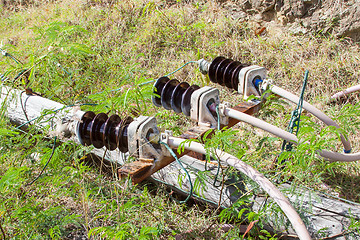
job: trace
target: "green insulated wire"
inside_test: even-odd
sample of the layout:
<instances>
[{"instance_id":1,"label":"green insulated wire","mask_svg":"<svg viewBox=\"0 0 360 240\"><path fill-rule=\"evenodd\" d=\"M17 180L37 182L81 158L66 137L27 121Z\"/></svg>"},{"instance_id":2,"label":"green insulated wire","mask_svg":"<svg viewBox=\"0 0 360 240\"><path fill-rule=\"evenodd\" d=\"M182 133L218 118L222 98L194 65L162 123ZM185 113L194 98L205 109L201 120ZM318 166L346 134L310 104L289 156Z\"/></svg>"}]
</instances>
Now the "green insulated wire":
<instances>
[{"instance_id":1,"label":"green insulated wire","mask_svg":"<svg viewBox=\"0 0 360 240\"><path fill-rule=\"evenodd\" d=\"M220 161L217 157L216 159L218 164L217 170L217 174L216 172L215 178L213 184L214 187L218 187L222 185L217 186L216 183L219 175L220 169ZM220 120L219 105L216 106L217 122L217 130L220 130Z\"/></svg>"},{"instance_id":2,"label":"green insulated wire","mask_svg":"<svg viewBox=\"0 0 360 240\"><path fill-rule=\"evenodd\" d=\"M189 172L186 169L183 165L181 161L178 158L174 152L167 143L160 141L158 142L161 144L163 144L170 153L175 159L176 161L184 172L185 172L188 178L190 185L190 189L189 194L185 200L183 201L179 201L180 204L186 203L192 196L193 194L193 186Z\"/></svg>"},{"instance_id":3,"label":"green insulated wire","mask_svg":"<svg viewBox=\"0 0 360 240\"><path fill-rule=\"evenodd\" d=\"M304 76L303 84L302 87L301 92L299 97L299 101L297 105L295 110L293 110L291 114L291 118L289 123L287 129L288 132L293 133L295 128L295 134L296 136L298 132L300 127L300 121L303 103L304 99L303 100L304 96L305 90L307 83L309 71L307 70L306 69ZM281 148L283 152L284 151L291 151L292 149L292 143L288 142L285 140L284 140Z\"/></svg>"},{"instance_id":4,"label":"green insulated wire","mask_svg":"<svg viewBox=\"0 0 360 240\"><path fill-rule=\"evenodd\" d=\"M167 77L177 72L186 66L191 63L197 63L197 61L190 61L186 63L177 69L172 72L165 75L165 77ZM139 86L141 86L151 83L155 82L157 80L153 80L149 81L139 84Z\"/></svg>"},{"instance_id":5,"label":"green insulated wire","mask_svg":"<svg viewBox=\"0 0 360 240\"><path fill-rule=\"evenodd\" d=\"M8 80L8 76L7 78L4 74L1 74L0 77L0 79L2 82Z\"/></svg>"},{"instance_id":6,"label":"green insulated wire","mask_svg":"<svg viewBox=\"0 0 360 240\"><path fill-rule=\"evenodd\" d=\"M296 126L295 135L297 135L299 128L301 112L302 112L303 101L305 90L307 83L308 76L309 72L307 69L305 72L302 88L301 91L299 98L299 101L296 108L292 113L292 116L288 126L288 131L292 134Z\"/></svg>"},{"instance_id":7,"label":"green insulated wire","mask_svg":"<svg viewBox=\"0 0 360 240\"><path fill-rule=\"evenodd\" d=\"M197 61L190 61L184 64L184 65L172 72L167 74L167 75L164 76L167 77L177 72L186 66L191 63L197 63Z\"/></svg>"},{"instance_id":8,"label":"green insulated wire","mask_svg":"<svg viewBox=\"0 0 360 240\"><path fill-rule=\"evenodd\" d=\"M18 64L22 64L20 60L17 59L6 51L0 48L0 51L2 55L6 57L10 57L12 59Z\"/></svg>"}]
</instances>

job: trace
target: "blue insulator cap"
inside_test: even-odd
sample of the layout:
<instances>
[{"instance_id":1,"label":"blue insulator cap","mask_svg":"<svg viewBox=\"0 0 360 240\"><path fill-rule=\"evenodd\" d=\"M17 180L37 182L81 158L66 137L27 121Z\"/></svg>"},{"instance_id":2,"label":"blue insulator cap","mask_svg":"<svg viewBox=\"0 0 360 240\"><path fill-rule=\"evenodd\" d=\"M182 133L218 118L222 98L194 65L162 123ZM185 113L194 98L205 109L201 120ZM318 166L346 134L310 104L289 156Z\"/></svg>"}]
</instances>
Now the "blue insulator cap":
<instances>
[{"instance_id":1,"label":"blue insulator cap","mask_svg":"<svg viewBox=\"0 0 360 240\"><path fill-rule=\"evenodd\" d=\"M255 79L254 83L255 87L259 88L260 84L264 81L261 79Z\"/></svg>"},{"instance_id":2,"label":"blue insulator cap","mask_svg":"<svg viewBox=\"0 0 360 240\"><path fill-rule=\"evenodd\" d=\"M349 153L350 153L352 149L346 150L344 148L344 153L348 154Z\"/></svg>"}]
</instances>

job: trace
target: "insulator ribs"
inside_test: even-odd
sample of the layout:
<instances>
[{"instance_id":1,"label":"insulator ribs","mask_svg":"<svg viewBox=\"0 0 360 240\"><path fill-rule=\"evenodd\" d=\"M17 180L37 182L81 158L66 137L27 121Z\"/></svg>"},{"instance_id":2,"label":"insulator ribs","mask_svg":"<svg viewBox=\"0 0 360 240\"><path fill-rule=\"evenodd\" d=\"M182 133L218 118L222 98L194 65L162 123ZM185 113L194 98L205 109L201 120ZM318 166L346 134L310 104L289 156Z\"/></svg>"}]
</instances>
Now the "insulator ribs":
<instances>
[{"instance_id":1,"label":"insulator ribs","mask_svg":"<svg viewBox=\"0 0 360 240\"><path fill-rule=\"evenodd\" d=\"M117 115L113 115L109 117L107 114L103 113L96 114L92 111L88 111L83 115L81 120L78 124L77 128L78 136L80 140L81 144L88 146L92 145L96 148L101 148L105 146L109 151L114 150L118 147L121 152L128 152L128 143L127 130L128 126L133 120L130 116L122 119Z\"/></svg>"},{"instance_id":2,"label":"insulator ribs","mask_svg":"<svg viewBox=\"0 0 360 240\"><path fill-rule=\"evenodd\" d=\"M170 80L168 77L161 77L155 82L154 87L154 94L159 95L152 97L153 104L158 107L164 106L163 107L168 110L173 110L177 113L183 112L186 116L190 116L191 102L191 96L194 91L200 88L199 86L195 85L190 85L185 82L180 82L175 79Z\"/></svg>"},{"instance_id":3,"label":"insulator ribs","mask_svg":"<svg viewBox=\"0 0 360 240\"><path fill-rule=\"evenodd\" d=\"M225 57L219 56L214 59L211 63L209 67L208 75L211 81L235 90L238 91L239 79L239 74L241 69L250 65L246 64L242 64L241 62L232 60L233 59L226 59Z\"/></svg>"}]
</instances>

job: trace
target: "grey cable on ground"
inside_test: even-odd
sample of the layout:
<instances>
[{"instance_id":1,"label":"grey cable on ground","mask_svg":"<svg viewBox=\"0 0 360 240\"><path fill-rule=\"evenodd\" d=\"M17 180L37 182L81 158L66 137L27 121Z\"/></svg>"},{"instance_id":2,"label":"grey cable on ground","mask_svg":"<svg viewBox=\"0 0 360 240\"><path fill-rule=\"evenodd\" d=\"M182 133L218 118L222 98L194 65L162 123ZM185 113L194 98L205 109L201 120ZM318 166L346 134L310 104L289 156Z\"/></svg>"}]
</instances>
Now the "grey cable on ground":
<instances>
[{"instance_id":1,"label":"grey cable on ground","mask_svg":"<svg viewBox=\"0 0 360 240\"><path fill-rule=\"evenodd\" d=\"M305 101L303 101L303 108L312 114L327 125L330 126L334 126L339 129L339 125L329 117L318 109L313 106L309 103ZM299 102L299 97L287 91L286 90L274 85L270 85L269 89L274 93L296 104ZM341 141L343 144L345 153L350 153L351 149L351 145L350 143L342 133L340 136L341 137Z\"/></svg>"},{"instance_id":2,"label":"grey cable on ground","mask_svg":"<svg viewBox=\"0 0 360 240\"><path fill-rule=\"evenodd\" d=\"M299 144L299 140L295 135L288 132L266 122L262 120L236 110L229 108L224 108L225 115L238 120L242 121L259 128L264 130L287 141L292 142L295 144ZM335 151L323 150L318 150L318 154L325 159L323 160L332 161L351 162L360 160L360 152L355 153L351 154L334 152Z\"/></svg>"},{"instance_id":3,"label":"grey cable on ground","mask_svg":"<svg viewBox=\"0 0 360 240\"><path fill-rule=\"evenodd\" d=\"M291 223L298 236L302 240L310 240L311 237L302 220L294 208L289 201L276 186L272 183L262 174L255 169L250 166L237 158L231 155L220 150L215 150L218 156L220 156L220 160L229 165L232 166L243 173L250 178L260 185L274 200L280 207ZM206 150L202 144L195 142L184 143L185 139L177 138L170 136L168 140L168 145L173 148L177 148L181 146L188 150L196 152L203 154L206 154Z\"/></svg>"}]
</instances>

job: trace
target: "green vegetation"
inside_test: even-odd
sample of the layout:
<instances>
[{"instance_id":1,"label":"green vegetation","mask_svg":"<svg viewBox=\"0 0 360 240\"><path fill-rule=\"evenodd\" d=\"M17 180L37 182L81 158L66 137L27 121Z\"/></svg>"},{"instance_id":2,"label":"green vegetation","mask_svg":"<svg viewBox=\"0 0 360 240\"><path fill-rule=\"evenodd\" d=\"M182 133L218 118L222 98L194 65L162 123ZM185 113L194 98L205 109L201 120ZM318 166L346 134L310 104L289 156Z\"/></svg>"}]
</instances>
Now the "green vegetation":
<instances>
[{"instance_id":1,"label":"green vegetation","mask_svg":"<svg viewBox=\"0 0 360 240\"><path fill-rule=\"evenodd\" d=\"M66 104L95 102L96 106L82 106L83 110L116 113L120 115L155 115L162 129L173 130L176 135L193 124L183 116L161 109L156 109L149 103L152 92L151 84L140 85L173 71L186 62L203 58L210 60L220 55L266 67L269 75L277 84L295 93L300 91L305 68L311 72L304 99L316 105L340 123L343 131L348 133L354 152L360 151L359 134L359 98L356 94L341 104L328 103L330 96L337 91L353 85L359 78L359 46L348 39L337 39L331 36L293 36L286 32L257 36L252 24L235 20L214 1L150 1L140 0L118 1L72 1L36 1L21 6L22 1L8 1L6 6L0 6L0 46L22 62L17 65L12 58L0 57L0 72L10 78L2 84L21 89L29 87L47 98ZM167 189L148 182L134 187L127 181L120 181L90 165L84 156L92 149L70 143L58 143L47 169L35 183L28 185L41 171L53 151L53 140L30 127L27 134L18 132L5 116L6 106L2 106L0 113L0 215L1 237L17 239L71 239L84 236L93 239L166 239L181 235L190 239L239 239L242 224L255 223L250 233L254 238L271 239L272 235L263 229L262 221L269 210L257 213L244 210L237 212L234 207L248 203L248 195L240 199L236 206L222 211L203 204L182 205L170 199ZM292 152L284 152L278 160L289 159L282 168L276 168L276 158L281 152L281 140L242 123L234 129L219 133L206 145L212 148L219 146L248 163L277 183L292 181L295 186L300 184L360 203L360 163L328 163L316 157L315 151L324 147L340 151L339 132L330 127L320 127L319 123L305 114L301 121L299 137L312 145L302 144ZM258 116L282 128L287 126L293 106L274 97L266 103ZM206 77L200 73L196 66L190 64L172 76L190 83L213 86ZM241 102L241 97L227 89L216 86L221 90L222 100L235 104ZM222 223L235 223L235 227L226 233L221 230ZM22 68L27 70L18 80L13 80ZM353 227L358 229L360 224L354 220ZM282 214L274 206L274 214Z\"/></svg>"}]
</instances>

